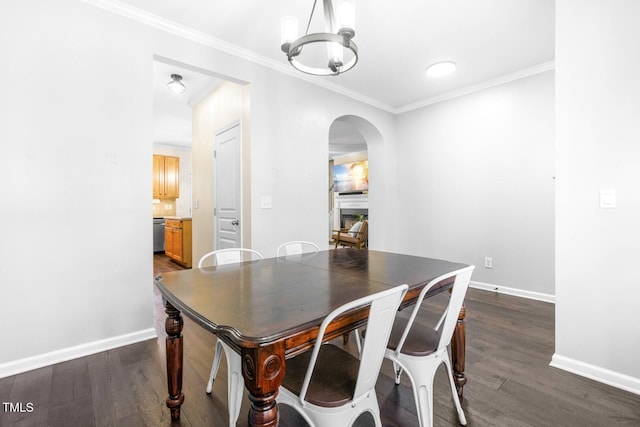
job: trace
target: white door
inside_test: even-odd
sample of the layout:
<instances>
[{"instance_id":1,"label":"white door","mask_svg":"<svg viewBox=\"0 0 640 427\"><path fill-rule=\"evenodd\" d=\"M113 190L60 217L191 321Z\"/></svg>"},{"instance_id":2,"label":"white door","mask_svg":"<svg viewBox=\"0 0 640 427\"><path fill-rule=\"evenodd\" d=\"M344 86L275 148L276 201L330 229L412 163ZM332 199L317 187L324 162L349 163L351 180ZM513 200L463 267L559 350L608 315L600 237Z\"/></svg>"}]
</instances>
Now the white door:
<instances>
[{"instance_id":1,"label":"white door","mask_svg":"<svg viewBox=\"0 0 640 427\"><path fill-rule=\"evenodd\" d=\"M241 247L241 232L242 228L241 219L241 153L240 124L236 123L215 133L214 171L215 204L214 217L215 249L221 249L237 247Z\"/></svg>"}]
</instances>

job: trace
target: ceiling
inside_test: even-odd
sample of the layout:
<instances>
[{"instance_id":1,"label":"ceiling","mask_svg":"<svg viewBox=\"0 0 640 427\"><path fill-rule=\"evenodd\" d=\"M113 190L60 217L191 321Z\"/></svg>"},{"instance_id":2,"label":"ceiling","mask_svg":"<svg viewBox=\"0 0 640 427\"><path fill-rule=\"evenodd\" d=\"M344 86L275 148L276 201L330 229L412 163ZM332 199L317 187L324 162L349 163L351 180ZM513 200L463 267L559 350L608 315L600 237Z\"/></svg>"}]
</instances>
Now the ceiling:
<instances>
[{"instance_id":1,"label":"ceiling","mask_svg":"<svg viewBox=\"0 0 640 427\"><path fill-rule=\"evenodd\" d=\"M179 66L158 61L154 61L154 98L153 139L154 143L167 146L190 147L192 135L192 118L191 109L205 96L213 91L223 81L201 73ZM167 83L171 81L171 74L178 74L182 76L182 82L187 88L184 93L178 94L168 89Z\"/></svg>"},{"instance_id":2,"label":"ceiling","mask_svg":"<svg viewBox=\"0 0 640 427\"><path fill-rule=\"evenodd\" d=\"M354 39L359 49L359 61L355 68L337 77L310 77L290 68L280 48L280 21L283 16L292 15L298 18L301 34L311 11L313 0L191 0L178 2L166 0L120 0L119 5L142 10L143 14L187 29L236 51L249 53L254 60L311 81L393 112L401 112L431 101L511 75L520 75L554 60L555 0L416 0L386 1L376 0L356 1L356 34ZM456 61L457 69L454 74L436 79L424 76L427 65L444 60ZM322 6L319 0L310 32L321 31ZM158 77L169 82L169 73L164 69L165 76ZM186 75L184 81L189 86Z\"/></svg>"}]
</instances>

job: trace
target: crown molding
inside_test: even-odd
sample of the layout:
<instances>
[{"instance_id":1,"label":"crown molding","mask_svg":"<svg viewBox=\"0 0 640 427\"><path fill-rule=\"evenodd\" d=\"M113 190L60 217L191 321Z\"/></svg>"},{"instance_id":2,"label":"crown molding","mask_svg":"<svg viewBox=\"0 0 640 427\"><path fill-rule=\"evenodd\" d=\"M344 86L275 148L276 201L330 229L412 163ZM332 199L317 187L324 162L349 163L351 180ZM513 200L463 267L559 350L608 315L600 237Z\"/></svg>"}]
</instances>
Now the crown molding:
<instances>
[{"instance_id":1,"label":"crown molding","mask_svg":"<svg viewBox=\"0 0 640 427\"><path fill-rule=\"evenodd\" d=\"M492 79L481 82L477 84L467 86L457 90L452 91L420 101L400 107L394 110L394 114L401 114L427 106L469 94L500 85L513 81L528 77L555 69L555 61L550 61L530 67Z\"/></svg>"},{"instance_id":2,"label":"crown molding","mask_svg":"<svg viewBox=\"0 0 640 427\"><path fill-rule=\"evenodd\" d=\"M298 72L288 65L228 42L219 39L158 16L115 0L80 0L85 3L122 16L152 27L238 57L313 84L389 112L393 113L395 108L373 98L331 82Z\"/></svg>"},{"instance_id":3,"label":"crown molding","mask_svg":"<svg viewBox=\"0 0 640 427\"><path fill-rule=\"evenodd\" d=\"M555 69L555 61L550 61L489 80L396 108L371 97L329 81L298 72L288 65L256 53L250 50L211 36L137 8L132 7L117 0L80 0L85 3L122 16L152 27L235 56L318 86L396 115L404 113L458 97L551 70Z\"/></svg>"}]
</instances>

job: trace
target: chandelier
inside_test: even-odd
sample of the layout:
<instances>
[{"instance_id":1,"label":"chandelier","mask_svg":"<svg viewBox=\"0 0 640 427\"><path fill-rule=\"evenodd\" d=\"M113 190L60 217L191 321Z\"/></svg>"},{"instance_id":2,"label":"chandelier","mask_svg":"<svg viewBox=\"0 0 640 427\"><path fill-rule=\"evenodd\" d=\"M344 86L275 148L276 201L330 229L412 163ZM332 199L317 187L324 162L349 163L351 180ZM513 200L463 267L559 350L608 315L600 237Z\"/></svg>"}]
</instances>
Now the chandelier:
<instances>
[{"instance_id":1,"label":"chandelier","mask_svg":"<svg viewBox=\"0 0 640 427\"><path fill-rule=\"evenodd\" d=\"M317 2L314 0L313 6L304 36L298 38L298 23L296 18L289 16L282 18L281 37L281 50L285 53L290 64L298 70L308 74L323 76L336 76L349 70L355 66L358 60L358 48L352 39L355 35L355 5L353 0L338 0L337 13L334 13L333 0L323 0L325 32L309 33L309 30Z\"/></svg>"}]
</instances>

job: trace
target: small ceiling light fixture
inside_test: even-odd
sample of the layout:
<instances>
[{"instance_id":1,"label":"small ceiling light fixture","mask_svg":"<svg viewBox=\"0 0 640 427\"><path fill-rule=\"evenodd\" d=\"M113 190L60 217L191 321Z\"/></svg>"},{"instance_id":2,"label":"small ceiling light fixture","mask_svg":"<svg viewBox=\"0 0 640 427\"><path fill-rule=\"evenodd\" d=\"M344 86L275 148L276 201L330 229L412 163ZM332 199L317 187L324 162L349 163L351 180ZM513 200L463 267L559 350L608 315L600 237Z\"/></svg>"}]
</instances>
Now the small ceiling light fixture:
<instances>
[{"instance_id":1,"label":"small ceiling light fixture","mask_svg":"<svg viewBox=\"0 0 640 427\"><path fill-rule=\"evenodd\" d=\"M281 49L286 55L288 60L293 67L304 73L321 76L336 76L349 70L355 66L358 60L358 48L352 39L355 35L355 5L354 0L338 0L337 17L334 13L333 0L323 0L325 32L313 33L309 34L309 29L316 5L318 0L314 0L305 35L299 38L297 18L289 16L282 18L281 29ZM303 47L305 50L305 61L302 60ZM350 58L345 62L345 56Z\"/></svg>"},{"instance_id":2,"label":"small ceiling light fixture","mask_svg":"<svg viewBox=\"0 0 640 427\"><path fill-rule=\"evenodd\" d=\"M456 69L456 64L451 61L444 61L436 63L431 65L427 68L426 73L429 77L439 77L447 75L453 73Z\"/></svg>"},{"instance_id":3,"label":"small ceiling light fixture","mask_svg":"<svg viewBox=\"0 0 640 427\"><path fill-rule=\"evenodd\" d=\"M171 74L171 81L167 83L168 88L174 92L178 94L183 94L186 90L186 86L181 82L182 78L182 76L178 74Z\"/></svg>"}]
</instances>

